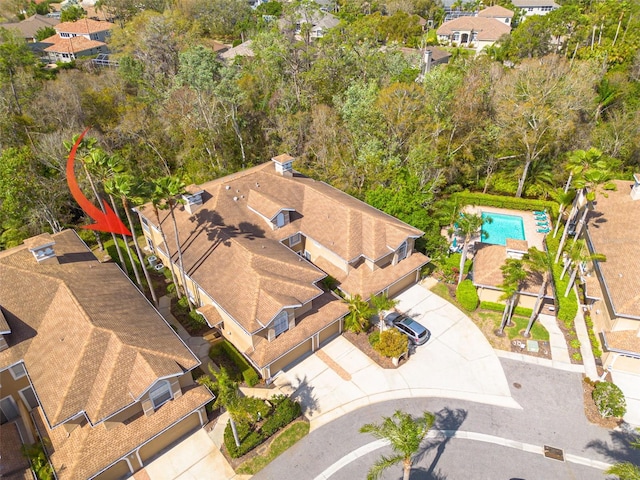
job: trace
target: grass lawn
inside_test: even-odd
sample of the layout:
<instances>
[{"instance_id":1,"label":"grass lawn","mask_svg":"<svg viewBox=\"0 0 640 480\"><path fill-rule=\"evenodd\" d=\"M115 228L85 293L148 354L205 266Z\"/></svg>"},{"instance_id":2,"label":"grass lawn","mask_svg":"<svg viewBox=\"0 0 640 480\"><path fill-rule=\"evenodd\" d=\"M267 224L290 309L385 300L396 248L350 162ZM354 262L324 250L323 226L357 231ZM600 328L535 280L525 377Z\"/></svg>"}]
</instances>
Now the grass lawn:
<instances>
[{"instance_id":1,"label":"grass lawn","mask_svg":"<svg viewBox=\"0 0 640 480\"><path fill-rule=\"evenodd\" d=\"M525 338L519 333L525 330L529 320L527 317L516 316L512 316L512 320L515 324L515 326L505 328L505 332L510 340L517 338ZM530 340L547 341L549 340L549 333L539 322L535 322L532 328ZM478 312L476 315L484 321L492 321L495 330L499 329L502 316L502 314L498 312Z\"/></svg>"},{"instance_id":2,"label":"grass lawn","mask_svg":"<svg viewBox=\"0 0 640 480\"><path fill-rule=\"evenodd\" d=\"M253 475L257 473L277 457L309 433L309 423L304 421L298 421L289 425L273 440L268 449L263 455L256 456L240 465L236 470L236 473Z\"/></svg>"}]
</instances>

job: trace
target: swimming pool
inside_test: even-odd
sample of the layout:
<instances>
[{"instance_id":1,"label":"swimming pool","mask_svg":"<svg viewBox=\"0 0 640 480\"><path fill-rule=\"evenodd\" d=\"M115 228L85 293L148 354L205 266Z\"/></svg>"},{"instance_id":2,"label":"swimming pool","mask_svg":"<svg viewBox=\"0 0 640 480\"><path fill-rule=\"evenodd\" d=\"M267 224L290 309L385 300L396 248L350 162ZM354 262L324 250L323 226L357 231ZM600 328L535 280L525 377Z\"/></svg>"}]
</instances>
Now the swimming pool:
<instances>
[{"instance_id":1,"label":"swimming pool","mask_svg":"<svg viewBox=\"0 0 640 480\"><path fill-rule=\"evenodd\" d=\"M518 216L493 213L487 213L483 212L482 215L483 220L489 217L492 219L492 223L485 222L482 227L482 241L486 243L500 245L506 245L506 239L510 238L518 240L525 240L524 227L522 217Z\"/></svg>"}]
</instances>

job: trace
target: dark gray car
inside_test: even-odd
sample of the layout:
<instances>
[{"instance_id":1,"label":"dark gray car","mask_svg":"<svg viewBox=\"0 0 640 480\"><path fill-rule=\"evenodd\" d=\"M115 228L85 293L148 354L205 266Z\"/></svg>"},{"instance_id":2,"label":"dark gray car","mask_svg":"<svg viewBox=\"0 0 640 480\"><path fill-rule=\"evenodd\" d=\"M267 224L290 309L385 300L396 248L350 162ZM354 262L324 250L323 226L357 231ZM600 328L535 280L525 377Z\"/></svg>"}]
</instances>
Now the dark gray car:
<instances>
[{"instance_id":1,"label":"dark gray car","mask_svg":"<svg viewBox=\"0 0 640 480\"><path fill-rule=\"evenodd\" d=\"M392 326L399 330L402 333L408 336L410 342L414 345L422 345L428 341L431 334L429 330L417 321L406 316L396 312L392 312L387 315L384 320L388 326Z\"/></svg>"}]
</instances>

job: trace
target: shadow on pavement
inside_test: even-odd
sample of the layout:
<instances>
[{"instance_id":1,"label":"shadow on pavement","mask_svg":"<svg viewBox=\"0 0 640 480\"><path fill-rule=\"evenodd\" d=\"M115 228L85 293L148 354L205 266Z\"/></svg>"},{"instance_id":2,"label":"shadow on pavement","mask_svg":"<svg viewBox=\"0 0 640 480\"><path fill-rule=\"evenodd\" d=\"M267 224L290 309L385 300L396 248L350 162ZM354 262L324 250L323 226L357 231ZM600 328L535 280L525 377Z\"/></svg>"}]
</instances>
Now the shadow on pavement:
<instances>
[{"instance_id":1,"label":"shadow on pavement","mask_svg":"<svg viewBox=\"0 0 640 480\"><path fill-rule=\"evenodd\" d=\"M306 415L312 414L318 410L318 402L313 392L314 387L311 386L308 381L306 375L302 379L296 374L295 381L286 383L281 385L280 388L286 391L293 390L290 396L293 399L299 401L303 409L303 413Z\"/></svg>"},{"instance_id":2,"label":"shadow on pavement","mask_svg":"<svg viewBox=\"0 0 640 480\"><path fill-rule=\"evenodd\" d=\"M614 463L623 462L630 462L636 465L640 465L640 443L635 449L632 445L633 442L640 442L640 437L640 435L621 431L611 431L609 434L611 438L611 443L598 440L594 440L589 442L586 447L595 451L605 456Z\"/></svg>"},{"instance_id":3,"label":"shadow on pavement","mask_svg":"<svg viewBox=\"0 0 640 480\"><path fill-rule=\"evenodd\" d=\"M429 440L416 457L417 464L433 451L435 451L435 456L428 468L415 468L413 478L424 480L443 480L447 478L436 467L446 448L446 446L450 439L461 426L466 419L467 415L467 410L461 409L452 409L444 408L435 413L436 419L433 428L437 433L436 437Z\"/></svg>"}]
</instances>

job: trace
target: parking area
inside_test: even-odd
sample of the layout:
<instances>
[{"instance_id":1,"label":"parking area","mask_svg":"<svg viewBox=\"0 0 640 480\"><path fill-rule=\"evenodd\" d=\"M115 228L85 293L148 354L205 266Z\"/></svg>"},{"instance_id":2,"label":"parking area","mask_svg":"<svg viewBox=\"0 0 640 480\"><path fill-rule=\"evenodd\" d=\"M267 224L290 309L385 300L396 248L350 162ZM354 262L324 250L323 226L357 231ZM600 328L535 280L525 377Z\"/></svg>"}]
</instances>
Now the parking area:
<instances>
[{"instance_id":1,"label":"parking area","mask_svg":"<svg viewBox=\"0 0 640 480\"><path fill-rule=\"evenodd\" d=\"M275 383L282 391L300 399L307 408L307 414L314 428L365 405L393 399L417 397L435 397L456 398L515 408L521 408L511 396L501 363L486 339L471 320L462 312L421 285L415 285L398 296L399 303L397 309L418 320L431 331L431 339L424 345L417 347L415 354L397 369L384 370L343 337L339 337L321 349L322 355L312 355L277 377ZM351 381L345 380L330 366L334 362L348 373ZM322 361L328 356L332 362Z\"/></svg>"}]
</instances>

